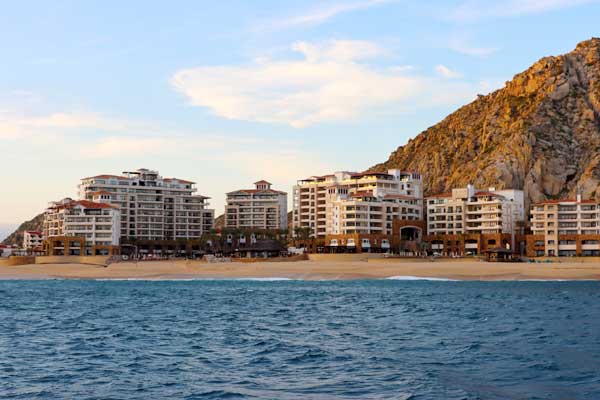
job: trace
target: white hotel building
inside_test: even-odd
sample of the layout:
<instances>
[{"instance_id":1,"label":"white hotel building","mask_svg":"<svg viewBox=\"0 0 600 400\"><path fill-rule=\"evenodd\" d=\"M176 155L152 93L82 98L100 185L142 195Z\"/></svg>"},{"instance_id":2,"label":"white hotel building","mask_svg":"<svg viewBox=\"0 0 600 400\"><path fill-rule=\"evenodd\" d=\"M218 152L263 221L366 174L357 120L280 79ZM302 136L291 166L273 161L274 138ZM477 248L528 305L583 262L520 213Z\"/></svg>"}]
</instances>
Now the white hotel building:
<instances>
[{"instance_id":1,"label":"white hotel building","mask_svg":"<svg viewBox=\"0 0 600 400\"><path fill-rule=\"evenodd\" d=\"M208 208L207 197L195 194L197 190L194 183L183 179L161 177L158 172L146 169L139 169L132 172L125 172L121 175L99 175L82 179L79 188L79 195L81 199L104 202L118 206L121 212L120 237L150 240L198 239L203 234L209 232L214 226L214 210Z\"/></svg>"},{"instance_id":2,"label":"white hotel building","mask_svg":"<svg viewBox=\"0 0 600 400\"><path fill-rule=\"evenodd\" d=\"M582 200L579 194L575 199L549 200L531 205L531 228L535 239L533 243L535 254L531 255L544 256L600 256L600 204L594 200Z\"/></svg>"},{"instance_id":3,"label":"white hotel building","mask_svg":"<svg viewBox=\"0 0 600 400\"><path fill-rule=\"evenodd\" d=\"M22 248L25 250L32 250L41 248L43 244L43 233L39 231L24 231L23 236L23 244Z\"/></svg>"},{"instance_id":4,"label":"white hotel building","mask_svg":"<svg viewBox=\"0 0 600 400\"><path fill-rule=\"evenodd\" d=\"M363 173L341 172L323 176L313 176L299 181L294 188L294 208L293 227L310 228L312 237L324 238L328 235L363 234L373 234L392 235L393 219L410 220L422 220L422 189L421 176L417 173L407 173L394 168L385 173Z\"/></svg>"},{"instance_id":5,"label":"white hotel building","mask_svg":"<svg viewBox=\"0 0 600 400\"><path fill-rule=\"evenodd\" d=\"M44 239L50 239L58 237L77 237L84 238L86 247L90 248L96 246L118 246L120 238L120 228L121 216L119 208L114 205L83 200L75 200L67 198L50 203L45 213L43 228Z\"/></svg>"},{"instance_id":6,"label":"white hotel building","mask_svg":"<svg viewBox=\"0 0 600 400\"><path fill-rule=\"evenodd\" d=\"M240 229L283 230L287 229L288 220L287 215L287 193L280 191L271 188L272 184L266 181L262 180L254 183L255 189L242 189L227 193L225 211L225 228L236 229Z\"/></svg>"},{"instance_id":7,"label":"white hotel building","mask_svg":"<svg viewBox=\"0 0 600 400\"><path fill-rule=\"evenodd\" d=\"M484 190L475 189L473 185L469 185L465 188L453 189L451 193L447 193L426 197L427 217L427 229L429 235L484 234L511 233L516 232L519 224L525 221L524 198L524 191L511 189L497 190L491 188Z\"/></svg>"}]
</instances>

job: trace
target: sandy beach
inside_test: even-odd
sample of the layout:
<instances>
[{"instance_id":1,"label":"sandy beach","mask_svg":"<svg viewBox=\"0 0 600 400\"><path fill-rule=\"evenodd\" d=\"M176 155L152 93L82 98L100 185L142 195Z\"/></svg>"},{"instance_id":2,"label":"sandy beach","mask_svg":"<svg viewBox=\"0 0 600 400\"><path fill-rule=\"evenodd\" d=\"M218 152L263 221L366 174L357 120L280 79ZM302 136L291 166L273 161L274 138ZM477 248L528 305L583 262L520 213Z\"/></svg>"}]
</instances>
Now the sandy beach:
<instances>
[{"instance_id":1,"label":"sandy beach","mask_svg":"<svg viewBox=\"0 0 600 400\"><path fill-rule=\"evenodd\" d=\"M600 280L600 262L567 262L528 264L530 263L489 263L477 261L446 260L426 261L386 260L354 261L320 261L237 263L209 263L183 260L181 261L159 261L133 262L112 264L107 267L76 264L52 264L9 266L0 264L0 279L173 279L207 279L282 278L312 280L382 279L394 277L412 277L466 280Z\"/></svg>"}]
</instances>

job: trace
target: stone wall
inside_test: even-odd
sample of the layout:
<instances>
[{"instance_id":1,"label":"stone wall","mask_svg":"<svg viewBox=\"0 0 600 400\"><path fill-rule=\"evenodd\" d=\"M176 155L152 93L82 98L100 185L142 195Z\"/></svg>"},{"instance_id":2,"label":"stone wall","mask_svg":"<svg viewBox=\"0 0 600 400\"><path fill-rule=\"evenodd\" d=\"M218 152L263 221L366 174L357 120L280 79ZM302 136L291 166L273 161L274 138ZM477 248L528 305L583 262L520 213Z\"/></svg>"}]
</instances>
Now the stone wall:
<instances>
[{"instance_id":1,"label":"stone wall","mask_svg":"<svg viewBox=\"0 0 600 400\"><path fill-rule=\"evenodd\" d=\"M102 256L39 256L35 258L35 264L85 264L107 266L109 263L110 257Z\"/></svg>"}]
</instances>

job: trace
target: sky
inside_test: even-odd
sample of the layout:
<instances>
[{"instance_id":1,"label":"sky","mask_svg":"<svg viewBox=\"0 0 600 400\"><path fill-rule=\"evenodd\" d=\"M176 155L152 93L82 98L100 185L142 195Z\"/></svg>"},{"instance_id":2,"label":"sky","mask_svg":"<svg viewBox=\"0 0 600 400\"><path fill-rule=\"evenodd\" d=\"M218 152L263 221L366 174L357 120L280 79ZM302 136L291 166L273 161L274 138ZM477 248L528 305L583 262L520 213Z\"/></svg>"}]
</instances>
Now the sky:
<instances>
[{"instance_id":1,"label":"sky","mask_svg":"<svg viewBox=\"0 0 600 400\"><path fill-rule=\"evenodd\" d=\"M463 104L496 89L541 57L569 52L579 42L600 35L600 1L588 0L464 0L446 1L376 0L298 1L294 0L154 1L33 1L5 2L0 18L0 164L3 184L0 194L0 239L20 223L43 211L49 201L76 196L79 178L101 174L115 174L144 167L157 170L164 176L196 181L200 193L209 196L218 216L223 210L226 191L249 187L260 178L271 181L275 188L290 192L296 179L341 170L360 171L386 159L392 151Z\"/></svg>"}]
</instances>

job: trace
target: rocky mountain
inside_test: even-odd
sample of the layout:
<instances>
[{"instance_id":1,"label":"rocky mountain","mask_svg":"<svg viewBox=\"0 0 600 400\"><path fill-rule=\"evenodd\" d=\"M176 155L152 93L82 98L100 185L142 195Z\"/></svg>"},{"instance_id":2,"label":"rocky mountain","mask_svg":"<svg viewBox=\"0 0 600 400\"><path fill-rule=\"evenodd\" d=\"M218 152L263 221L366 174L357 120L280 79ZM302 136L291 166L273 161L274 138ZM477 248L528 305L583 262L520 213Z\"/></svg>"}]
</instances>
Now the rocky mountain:
<instances>
[{"instance_id":1,"label":"rocky mountain","mask_svg":"<svg viewBox=\"0 0 600 400\"><path fill-rule=\"evenodd\" d=\"M475 101L459 109L394 151L386 162L372 167L369 171L383 171L390 168L419 171L423 174L425 194L434 194L471 183L479 187L514 188L523 189L529 202L572 196L579 190L584 197L600 199L600 37L581 42L571 53L541 59L524 72L518 74L501 89L484 96L480 95Z\"/></svg>"},{"instance_id":2,"label":"rocky mountain","mask_svg":"<svg viewBox=\"0 0 600 400\"><path fill-rule=\"evenodd\" d=\"M33 218L32 220L22 223L12 234L5 238L2 244L7 245L21 245L23 240L23 231L41 231L43 227L44 214L42 213Z\"/></svg>"},{"instance_id":3,"label":"rocky mountain","mask_svg":"<svg viewBox=\"0 0 600 400\"><path fill-rule=\"evenodd\" d=\"M225 225L225 214L220 214L222 215L217 216L214 221L214 229L218 231L223 229Z\"/></svg>"}]
</instances>

